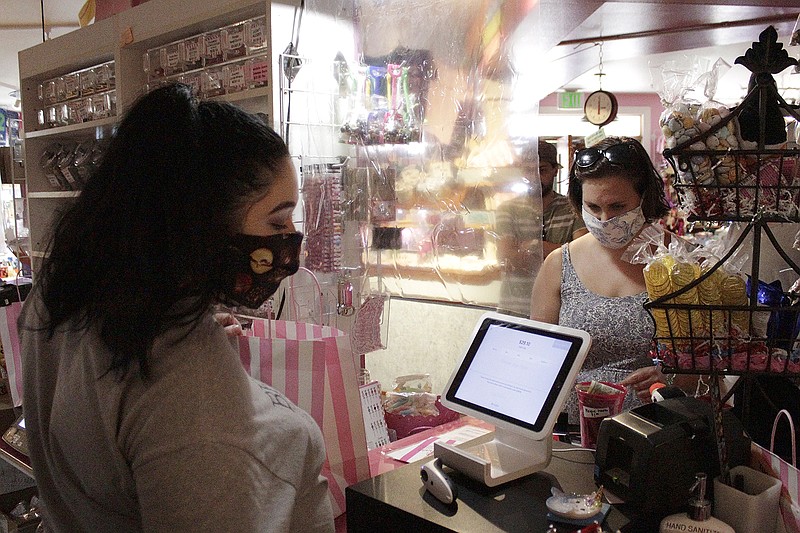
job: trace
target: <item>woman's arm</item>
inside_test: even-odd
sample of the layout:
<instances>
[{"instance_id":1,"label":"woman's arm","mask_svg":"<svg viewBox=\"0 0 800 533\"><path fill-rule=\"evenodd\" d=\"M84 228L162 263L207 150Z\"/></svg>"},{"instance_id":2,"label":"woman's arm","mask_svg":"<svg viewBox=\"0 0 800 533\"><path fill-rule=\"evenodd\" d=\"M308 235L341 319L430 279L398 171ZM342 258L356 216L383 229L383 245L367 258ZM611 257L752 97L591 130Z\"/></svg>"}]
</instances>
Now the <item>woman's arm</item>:
<instances>
[{"instance_id":1,"label":"woman's arm","mask_svg":"<svg viewBox=\"0 0 800 533\"><path fill-rule=\"evenodd\" d=\"M562 261L562 255L559 251L547 255L535 280L531 297L531 319L554 324L558 324L561 303L560 292Z\"/></svg>"}]
</instances>

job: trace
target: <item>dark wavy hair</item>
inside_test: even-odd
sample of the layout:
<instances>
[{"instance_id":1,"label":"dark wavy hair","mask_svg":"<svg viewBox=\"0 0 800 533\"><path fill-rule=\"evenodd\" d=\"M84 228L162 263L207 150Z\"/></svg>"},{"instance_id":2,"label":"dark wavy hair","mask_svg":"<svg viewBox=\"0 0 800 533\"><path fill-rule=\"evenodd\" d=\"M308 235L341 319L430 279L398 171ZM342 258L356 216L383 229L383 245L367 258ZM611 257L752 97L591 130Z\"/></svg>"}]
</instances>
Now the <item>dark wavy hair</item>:
<instances>
[{"instance_id":1,"label":"dark wavy hair","mask_svg":"<svg viewBox=\"0 0 800 533\"><path fill-rule=\"evenodd\" d=\"M213 304L223 284L225 250L231 236L238 232L248 206L268 194L274 176L290 155L280 136L258 117L227 103L196 100L186 85L172 84L145 94L130 108L112 136L100 164L77 199L56 224L38 278L49 317L45 327L51 337L61 324L77 330L94 328L112 353L109 369L121 377L136 363L143 378L148 376L148 358L156 336L171 328L194 323Z\"/></svg>"},{"instance_id":2,"label":"dark wavy hair","mask_svg":"<svg viewBox=\"0 0 800 533\"><path fill-rule=\"evenodd\" d=\"M617 176L629 180L642 199L642 210L645 217L648 221L652 222L663 217L668 213L670 208L666 197L663 180L642 145L635 139L627 137L615 137L611 136L604 139L591 147L602 151L613 146L625 143L633 143L632 157L628 158L625 165L618 164L609 162L605 157L601 157L590 167L582 168L573 163L569 173L568 196L571 206L576 213L580 214L582 209L583 192L582 188L584 181Z\"/></svg>"}]
</instances>

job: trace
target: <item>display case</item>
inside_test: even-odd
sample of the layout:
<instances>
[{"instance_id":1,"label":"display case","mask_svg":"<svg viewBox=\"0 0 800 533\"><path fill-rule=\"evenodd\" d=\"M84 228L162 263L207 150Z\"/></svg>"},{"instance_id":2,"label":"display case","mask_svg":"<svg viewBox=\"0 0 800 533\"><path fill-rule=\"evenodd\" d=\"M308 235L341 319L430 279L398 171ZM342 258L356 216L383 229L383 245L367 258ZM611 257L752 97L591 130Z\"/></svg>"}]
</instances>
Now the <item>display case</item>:
<instances>
[{"instance_id":1,"label":"display case","mask_svg":"<svg viewBox=\"0 0 800 533\"><path fill-rule=\"evenodd\" d=\"M225 81L236 90L211 92L200 95L233 102L249 111L262 113L270 119L275 116L273 84L263 71L271 72L262 63L276 61L272 20L275 4L296 5L296 1L215 0L199 3L188 0L163 0L143 4L20 52L19 58L25 146L25 162L31 250L34 274L45 254L51 227L66 207L79 196L83 181L102 154L103 141L111 135L119 114L150 87L165 80L181 81L199 89L207 84L208 42L204 35L220 35L220 71L216 79L220 85ZM151 55L172 70L155 75L154 66L142 61ZM247 66L257 79L247 82Z\"/></svg>"}]
</instances>

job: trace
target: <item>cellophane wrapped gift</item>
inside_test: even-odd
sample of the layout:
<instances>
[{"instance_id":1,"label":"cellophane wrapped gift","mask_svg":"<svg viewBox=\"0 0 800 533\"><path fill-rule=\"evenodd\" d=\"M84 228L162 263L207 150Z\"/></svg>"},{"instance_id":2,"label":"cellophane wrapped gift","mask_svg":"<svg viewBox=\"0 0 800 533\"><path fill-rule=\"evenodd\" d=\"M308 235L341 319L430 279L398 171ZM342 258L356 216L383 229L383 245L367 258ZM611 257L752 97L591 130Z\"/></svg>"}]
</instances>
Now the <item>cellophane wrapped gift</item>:
<instances>
[{"instance_id":1,"label":"cellophane wrapped gift","mask_svg":"<svg viewBox=\"0 0 800 533\"><path fill-rule=\"evenodd\" d=\"M788 348L769 336L775 332L780 315L769 305L749 306L747 275L742 273L742 267L749 258L739 248L722 263L728 249L711 249L692 245L676 236L667 233L659 226L653 225L645 228L622 257L635 264L644 264L644 278L650 301L646 306L654 319L656 354L665 367L681 371L708 372L712 370L736 372L752 371L786 373L800 373L800 352L795 343L788 342ZM730 244L723 241L716 244L724 246ZM796 316L788 309L783 312Z\"/></svg>"}]
</instances>

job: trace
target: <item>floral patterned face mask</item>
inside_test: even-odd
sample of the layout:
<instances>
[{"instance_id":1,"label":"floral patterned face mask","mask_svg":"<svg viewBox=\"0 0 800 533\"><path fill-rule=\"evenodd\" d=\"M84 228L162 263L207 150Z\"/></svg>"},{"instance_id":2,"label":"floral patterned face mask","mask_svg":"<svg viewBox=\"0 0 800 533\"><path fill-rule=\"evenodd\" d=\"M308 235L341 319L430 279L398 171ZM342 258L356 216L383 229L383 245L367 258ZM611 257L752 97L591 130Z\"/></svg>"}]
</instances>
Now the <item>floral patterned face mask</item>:
<instances>
[{"instance_id":1,"label":"floral patterned face mask","mask_svg":"<svg viewBox=\"0 0 800 533\"><path fill-rule=\"evenodd\" d=\"M226 285L223 290L226 297L237 304L253 309L259 308L278 288L283 279L296 273L299 268L300 247L303 237L301 232L263 236L238 234L233 237L230 248L230 254L227 260Z\"/></svg>"},{"instance_id":2,"label":"floral patterned face mask","mask_svg":"<svg viewBox=\"0 0 800 533\"><path fill-rule=\"evenodd\" d=\"M587 229L605 248L618 249L627 245L634 238L644 225L646 221L641 204L638 207L622 214L605 221L600 220L586 210L584 206L582 209L582 216Z\"/></svg>"}]
</instances>

